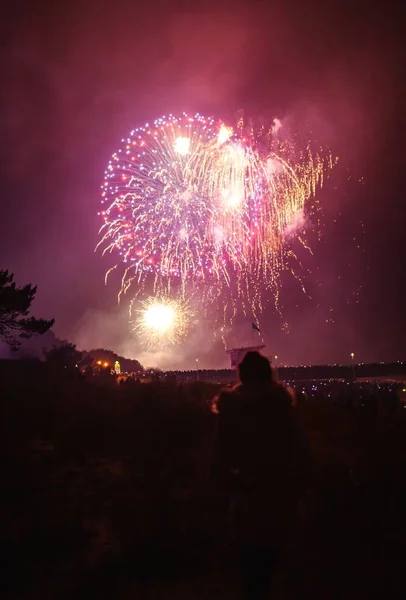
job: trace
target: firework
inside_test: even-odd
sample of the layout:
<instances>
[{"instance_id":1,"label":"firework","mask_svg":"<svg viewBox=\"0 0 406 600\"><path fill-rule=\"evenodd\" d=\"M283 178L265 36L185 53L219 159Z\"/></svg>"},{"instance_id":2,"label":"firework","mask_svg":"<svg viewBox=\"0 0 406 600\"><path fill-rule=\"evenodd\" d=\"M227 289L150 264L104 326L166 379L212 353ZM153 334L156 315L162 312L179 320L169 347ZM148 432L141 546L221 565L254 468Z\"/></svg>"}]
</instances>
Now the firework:
<instances>
[{"instance_id":1,"label":"firework","mask_svg":"<svg viewBox=\"0 0 406 600\"><path fill-rule=\"evenodd\" d=\"M170 345L177 344L183 340L190 326L193 317L192 312L187 303L183 301L165 297L149 297L148 299L139 303L139 307L135 310L135 317L133 321L133 330L139 337L143 345L149 348L161 348ZM134 314L131 310L132 317Z\"/></svg>"},{"instance_id":2,"label":"firework","mask_svg":"<svg viewBox=\"0 0 406 600\"><path fill-rule=\"evenodd\" d=\"M213 253L209 247L209 224L212 214L210 182L207 176L214 162L218 141L219 127L213 120L197 115L191 119L184 115L178 119L172 116L155 121L153 125L134 130L109 163L103 188L103 202L106 206L102 213L105 223L102 229L101 243L105 252L116 251L127 266L123 282L124 289L135 277L142 284L151 272L166 282L178 278L184 283L188 277L210 272L213 264Z\"/></svg>"},{"instance_id":3,"label":"firework","mask_svg":"<svg viewBox=\"0 0 406 600\"><path fill-rule=\"evenodd\" d=\"M235 129L211 118L183 114L180 118L171 115L132 131L112 158L106 171L102 194L104 222L99 243L104 253L113 252L125 266L120 293L127 291L133 282L141 289L152 287L155 293L166 297L175 294L184 299L193 291L200 290L203 303L215 306L218 299L227 297L227 312L235 313L237 303L246 311L261 310L263 291L272 288L276 299L279 275L295 256L286 242L299 232L298 239L307 248L302 229L306 214L318 186L322 186L324 173L332 166L331 157L312 153L309 145L296 145L289 139L284 139L282 124L277 119L271 127L246 125L241 119Z\"/></svg>"}]
</instances>

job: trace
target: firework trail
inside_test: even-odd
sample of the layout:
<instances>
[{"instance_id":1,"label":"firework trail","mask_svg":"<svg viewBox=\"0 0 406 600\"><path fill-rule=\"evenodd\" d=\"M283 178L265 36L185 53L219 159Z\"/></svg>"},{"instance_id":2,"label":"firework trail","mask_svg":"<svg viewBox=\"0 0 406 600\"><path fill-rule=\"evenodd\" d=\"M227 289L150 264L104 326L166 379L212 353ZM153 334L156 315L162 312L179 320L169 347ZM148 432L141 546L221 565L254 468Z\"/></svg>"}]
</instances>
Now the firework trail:
<instances>
[{"instance_id":1,"label":"firework trail","mask_svg":"<svg viewBox=\"0 0 406 600\"><path fill-rule=\"evenodd\" d=\"M313 200L317 188L322 185L325 172L333 166L332 156L312 152L310 146L296 145L282 136L282 124L277 119L271 127L255 127L241 118L234 129L209 117L183 115L179 117L171 115L132 131L112 157L106 170L102 194L104 223L101 228L99 246L105 252L113 252L125 266L120 294L136 283L138 290L149 289L159 296L184 298L199 290L202 304L211 308L221 306L225 316L234 315L238 304L244 312L262 311L262 298L266 289L272 289L277 304L279 275L288 266L293 254L287 247L286 238L302 232L306 209ZM303 234L297 237L306 246Z\"/></svg>"}]
</instances>

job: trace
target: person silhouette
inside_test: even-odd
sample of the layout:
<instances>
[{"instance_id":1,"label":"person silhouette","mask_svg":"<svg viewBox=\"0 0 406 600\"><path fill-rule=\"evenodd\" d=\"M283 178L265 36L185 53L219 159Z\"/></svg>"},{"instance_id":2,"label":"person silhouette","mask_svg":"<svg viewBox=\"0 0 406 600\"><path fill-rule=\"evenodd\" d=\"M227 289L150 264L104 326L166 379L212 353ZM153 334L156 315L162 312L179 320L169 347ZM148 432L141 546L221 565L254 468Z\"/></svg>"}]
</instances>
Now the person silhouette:
<instances>
[{"instance_id":1,"label":"person silhouette","mask_svg":"<svg viewBox=\"0 0 406 600\"><path fill-rule=\"evenodd\" d=\"M223 391L214 402L214 410L217 414L217 431L212 468L212 475L228 494L230 510L229 514L232 538L238 543L243 590L245 600L265 600L269 592L273 569L289 530L295 521L298 504L306 489L308 476L308 456L307 445L296 421L291 395L283 385L275 381L270 362L258 352L248 352L238 367L240 383L232 390Z\"/></svg>"}]
</instances>

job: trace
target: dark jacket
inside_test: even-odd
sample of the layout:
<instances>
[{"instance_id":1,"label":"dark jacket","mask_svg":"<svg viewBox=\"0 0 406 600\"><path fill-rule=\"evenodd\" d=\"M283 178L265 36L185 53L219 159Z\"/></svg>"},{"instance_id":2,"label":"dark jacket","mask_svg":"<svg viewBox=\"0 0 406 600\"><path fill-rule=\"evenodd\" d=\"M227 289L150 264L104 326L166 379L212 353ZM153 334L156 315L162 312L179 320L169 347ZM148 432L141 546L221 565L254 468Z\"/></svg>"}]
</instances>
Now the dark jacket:
<instances>
[{"instance_id":1,"label":"dark jacket","mask_svg":"<svg viewBox=\"0 0 406 600\"><path fill-rule=\"evenodd\" d=\"M298 502L306 489L309 463L307 446L297 423L291 396L283 386L274 382L252 385L240 385L230 392L223 392L217 401L218 421L217 437L213 465L213 473L217 480L228 487L233 498L232 505L233 533L246 541L278 543L294 517Z\"/></svg>"}]
</instances>

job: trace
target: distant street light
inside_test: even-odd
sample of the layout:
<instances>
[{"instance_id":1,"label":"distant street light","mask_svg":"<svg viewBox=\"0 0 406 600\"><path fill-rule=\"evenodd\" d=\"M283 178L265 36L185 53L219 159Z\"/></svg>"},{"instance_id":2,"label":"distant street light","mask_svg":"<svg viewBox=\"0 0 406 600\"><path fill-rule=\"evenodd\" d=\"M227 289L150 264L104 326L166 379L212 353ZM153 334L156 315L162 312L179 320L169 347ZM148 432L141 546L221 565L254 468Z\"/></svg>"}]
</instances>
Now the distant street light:
<instances>
[{"instance_id":1,"label":"distant street light","mask_svg":"<svg viewBox=\"0 0 406 600\"><path fill-rule=\"evenodd\" d=\"M198 381L199 377L199 367L198 358L196 358L196 381Z\"/></svg>"},{"instance_id":2,"label":"distant street light","mask_svg":"<svg viewBox=\"0 0 406 600\"><path fill-rule=\"evenodd\" d=\"M350 355L351 356L352 362L352 377L354 381L355 379L355 366L354 359L355 355L352 351Z\"/></svg>"},{"instance_id":3,"label":"distant street light","mask_svg":"<svg viewBox=\"0 0 406 600\"><path fill-rule=\"evenodd\" d=\"M274 374L277 379L278 377L278 372L277 365L278 355L275 355L274 358L275 362L274 367Z\"/></svg>"}]
</instances>

